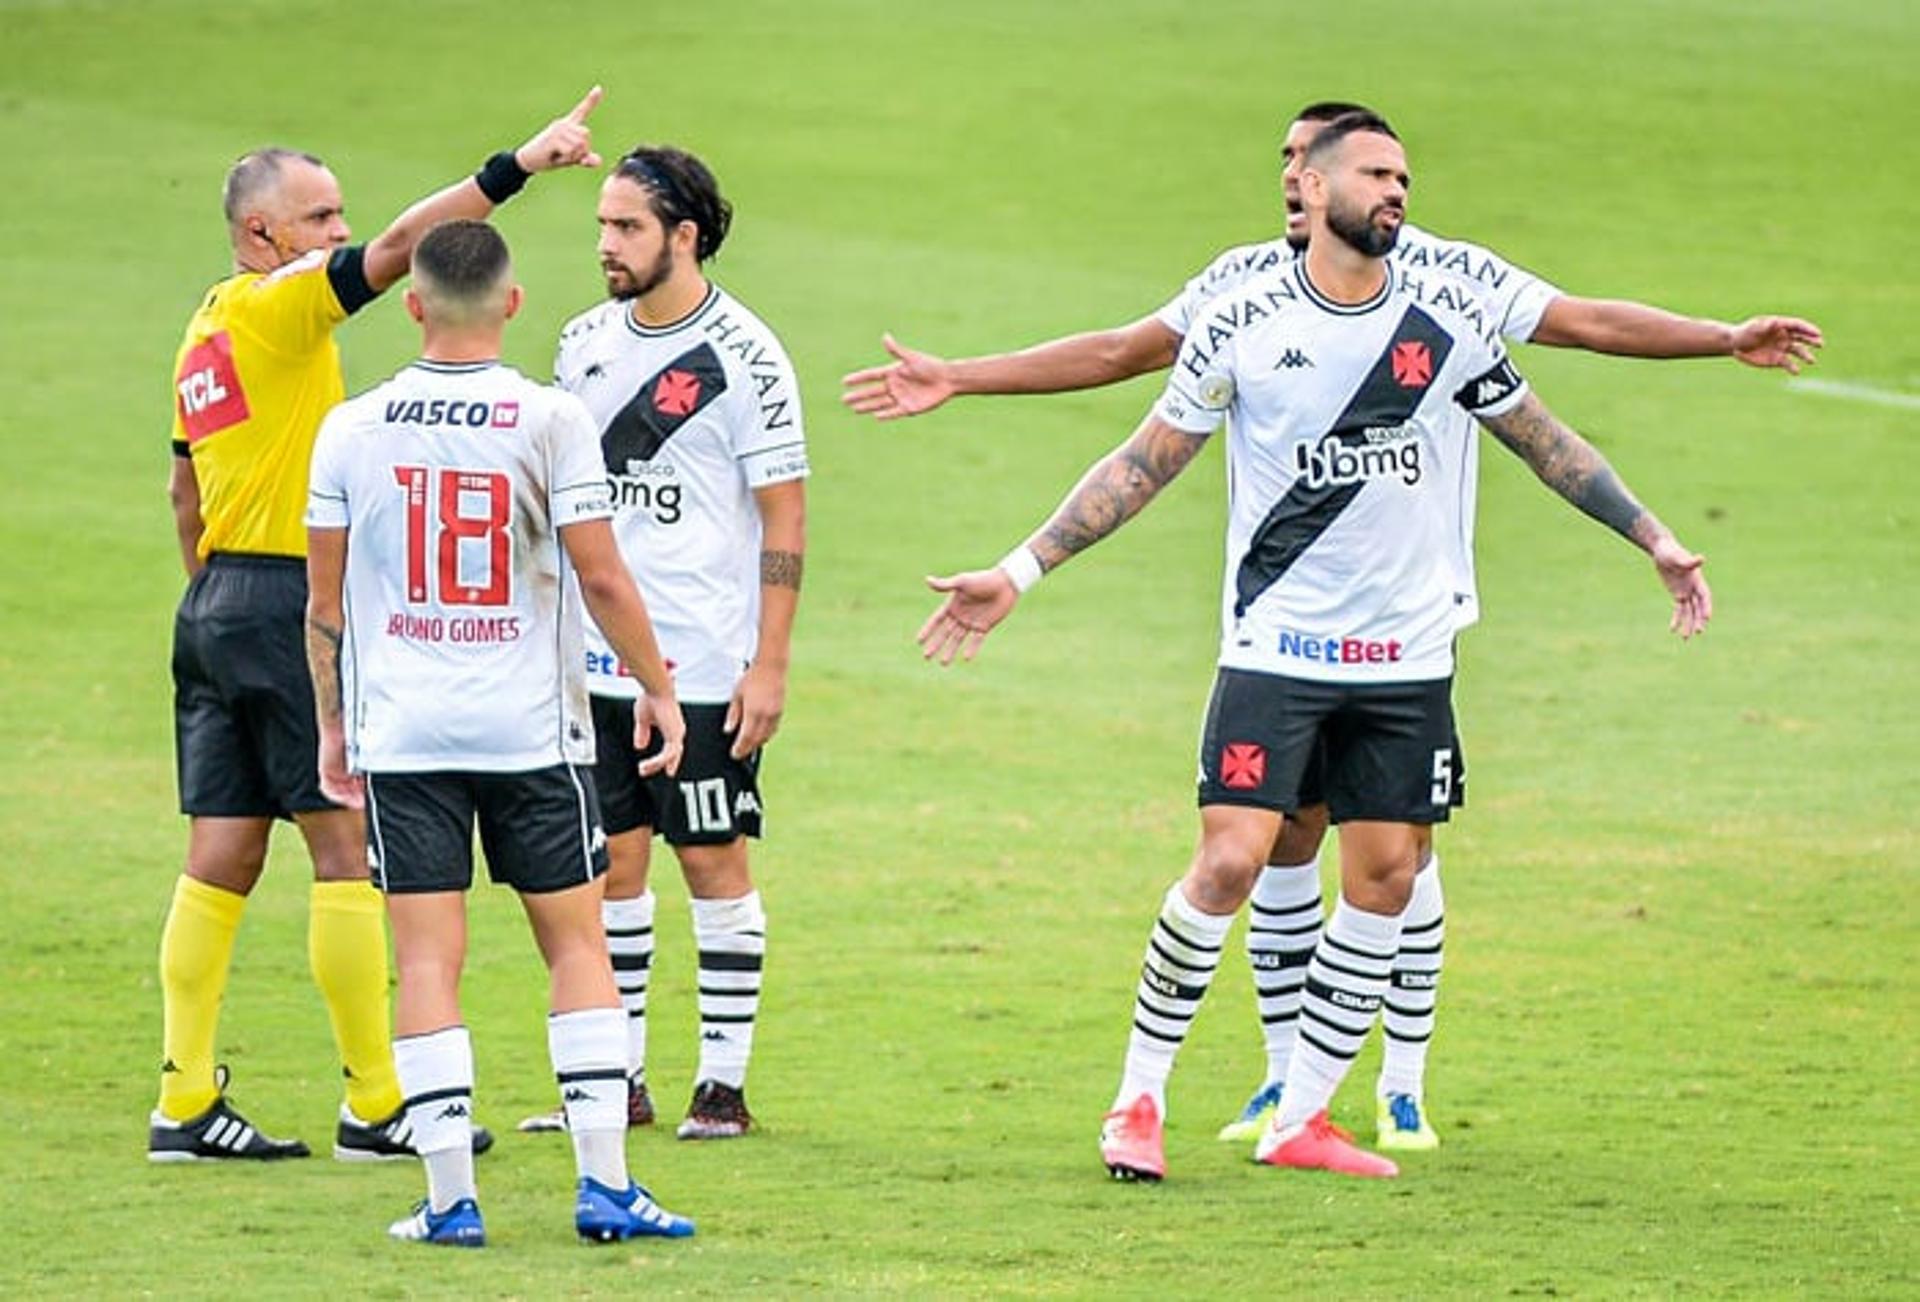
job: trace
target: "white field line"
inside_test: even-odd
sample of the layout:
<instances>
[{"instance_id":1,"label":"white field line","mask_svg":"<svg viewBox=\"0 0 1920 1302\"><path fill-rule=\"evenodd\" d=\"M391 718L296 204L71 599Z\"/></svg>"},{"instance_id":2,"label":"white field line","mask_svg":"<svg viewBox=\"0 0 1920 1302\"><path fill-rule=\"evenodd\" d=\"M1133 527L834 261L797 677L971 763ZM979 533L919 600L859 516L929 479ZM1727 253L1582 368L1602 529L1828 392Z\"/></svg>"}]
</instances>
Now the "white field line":
<instances>
[{"instance_id":1,"label":"white field line","mask_svg":"<svg viewBox=\"0 0 1920 1302\"><path fill-rule=\"evenodd\" d=\"M1866 384L1813 378L1794 378L1787 381L1787 387L1794 391L1910 410L1920 410L1920 394L1907 393Z\"/></svg>"}]
</instances>

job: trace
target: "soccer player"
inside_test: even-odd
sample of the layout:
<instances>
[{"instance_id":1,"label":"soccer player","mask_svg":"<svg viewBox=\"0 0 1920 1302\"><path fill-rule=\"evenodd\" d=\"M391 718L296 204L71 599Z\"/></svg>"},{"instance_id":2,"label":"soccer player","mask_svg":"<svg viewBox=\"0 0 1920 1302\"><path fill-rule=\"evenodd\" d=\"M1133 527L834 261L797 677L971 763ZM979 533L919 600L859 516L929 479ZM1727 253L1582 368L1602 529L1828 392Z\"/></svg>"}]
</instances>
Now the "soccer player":
<instances>
[{"instance_id":1,"label":"soccer player","mask_svg":"<svg viewBox=\"0 0 1920 1302\"><path fill-rule=\"evenodd\" d=\"M1057 339L1014 353L948 361L886 340L897 361L847 375L845 403L882 420L921 414L960 394L1057 392L1104 385L1169 366L1197 308L1215 293L1296 259L1307 245L1307 225L1298 190L1304 152L1327 121L1362 106L1326 101L1302 108L1286 131L1281 152L1286 224L1283 238L1236 247L1221 254L1160 310L1129 325ZM1580 348L1599 353L1658 358L1730 355L1751 366L1797 371L1823 342L1817 326L1797 318L1761 315L1733 325L1676 315L1644 304L1573 297L1482 247L1433 235L1410 224L1403 227L1392 256L1406 271L1441 270L1471 278L1506 340ZM1267 1060L1266 1075L1237 1118L1218 1133L1222 1141L1254 1140L1277 1105L1295 1042L1307 961L1323 925L1318 853L1327 825L1326 805L1314 799L1287 822L1253 891L1246 949L1254 980ZM1444 904L1438 858L1423 840L1423 858L1382 1018L1385 1046L1377 1088L1378 1133L1382 1147L1425 1150L1440 1143L1424 1108L1424 1079L1444 950ZM1455 614L1462 629L1478 619L1471 548L1478 447L1470 443L1458 469L1464 527L1452 543L1461 573ZM1455 801L1464 802L1464 760L1455 749Z\"/></svg>"},{"instance_id":2,"label":"soccer player","mask_svg":"<svg viewBox=\"0 0 1920 1302\"><path fill-rule=\"evenodd\" d=\"M686 731L642 601L618 556L592 420L576 400L498 363L505 324L522 303L504 240L483 221L457 220L434 227L417 245L405 307L424 332L420 360L327 416L314 449L309 504L307 653L317 707L319 783L333 801L366 809L366 849L391 919L399 974L393 1050L429 1197L389 1231L396 1238L452 1246L484 1244L471 1152L472 1045L458 1003L476 821L491 877L517 890L550 974L549 1048L578 1163L575 1230L588 1241L693 1234L692 1222L661 1209L627 1173L624 1018L599 927L597 878L605 871L605 840L586 770L594 747L584 679L579 595L648 693L629 730L661 737L644 769L672 773Z\"/></svg>"},{"instance_id":3,"label":"soccer player","mask_svg":"<svg viewBox=\"0 0 1920 1302\"><path fill-rule=\"evenodd\" d=\"M600 752L593 772L607 824L611 862L602 917L627 1016L633 1125L654 1120L646 1079L647 999L654 945L655 896L648 886L652 837L657 831L673 849L688 887L698 956L699 1060L692 1100L676 1134L686 1140L735 1138L751 1129L745 1086L761 991L768 923L749 870L747 842L762 832L761 753L781 722L805 547L805 479L809 470L796 377L783 346L762 319L703 273L727 236L733 212L707 165L680 148L640 147L623 157L600 189L598 252L610 298L564 326L554 368L559 386L579 396L597 420L622 554L647 600L688 721L687 751L677 776L640 779L628 737L638 686L614 647L590 627L586 662ZM559 1117L529 1118L522 1129L556 1129Z\"/></svg>"},{"instance_id":4,"label":"soccer player","mask_svg":"<svg viewBox=\"0 0 1920 1302\"><path fill-rule=\"evenodd\" d=\"M369 885L360 815L331 803L316 783L313 707L302 645L306 539L302 526L310 453L322 417L345 393L333 330L403 276L416 240L441 219L484 215L518 191L531 174L571 165L599 166L585 118L601 96L598 88L514 151L497 153L476 173L413 204L368 244L351 245L339 183L317 157L280 148L256 149L235 162L225 181L224 207L236 270L207 291L187 326L174 368L173 456L169 487L188 584L177 614L173 647L178 783L190 830L185 870L178 880L160 944L164 1057L158 1106L151 1116L149 1158L159 1162L305 1157L304 1143L267 1137L232 1109L214 1064L215 1038L235 935L278 817L297 823L314 865L308 951L344 1067L346 1095L336 1129L335 1156L346 1160L413 1157L388 1041L386 940L378 897Z\"/></svg>"},{"instance_id":5,"label":"soccer player","mask_svg":"<svg viewBox=\"0 0 1920 1302\"><path fill-rule=\"evenodd\" d=\"M1304 258L1250 278L1199 308L1163 397L1131 438L1091 470L1048 523L994 568L931 581L949 596L919 633L927 656L971 655L1032 582L1131 519L1189 461L1224 417L1229 419L1229 522L1220 665L1200 747L1202 840L1186 876L1166 894L1145 955L1122 1084L1102 1132L1102 1158L1115 1177L1157 1180L1164 1175L1165 1082L1212 977L1228 929L1317 762L1322 791L1340 835L1342 892L1308 964L1301 1040L1257 1156L1266 1163L1387 1177L1393 1163L1359 1149L1327 1121L1326 1107L1384 998L1419 855L1420 828L1447 819L1452 793L1451 685L1457 576L1450 549L1460 510L1451 490L1471 432L1457 411L1475 417L1559 493L1648 552L1675 601L1672 628L1691 637L1712 613L1700 561L1626 491L1603 457L1545 410L1504 354L1493 319L1465 279L1442 272L1410 275L1388 257L1400 230L1408 181L1404 152L1382 119L1360 112L1328 123L1306 152L1300 184L1311 236ZM1311 365L1276 364L1295 353Z\"/></svg>"}]
</instances>

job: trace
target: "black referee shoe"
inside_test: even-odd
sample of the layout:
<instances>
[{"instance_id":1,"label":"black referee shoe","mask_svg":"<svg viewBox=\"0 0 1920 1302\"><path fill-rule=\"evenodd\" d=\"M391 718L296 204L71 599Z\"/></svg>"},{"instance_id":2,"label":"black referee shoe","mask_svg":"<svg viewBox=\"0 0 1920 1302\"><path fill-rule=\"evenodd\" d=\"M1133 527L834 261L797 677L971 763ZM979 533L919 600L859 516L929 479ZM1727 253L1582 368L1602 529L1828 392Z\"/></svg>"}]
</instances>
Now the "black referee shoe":
<instances>
[{"instance_id":1,"label":"black referee shoe","mask_svg":"<svg viewBox=\"0 0 1920 1302\"><path fill-rule=\"evenodd\" d=\"M417 1159L420 1155L416 1148L404 1105L385 1119L370 1123L360 1121L344 1104L339 1117L333 1154L336 1160L360 1162ZM472 1151L476 1157L493 1147L494 1140L490 1130L477 1125L472 1127Z\"/></svg>"},{"instance_id":2,"label":"black referee shoe","mask_svg":"<svg viewBox=\"0 0 1920 1302\"><path fill-rule=\"evenodd\" d=\"M265 1136L233 1109L221 1094L201 1116L184 1122L173 1122L157 1110L150 1116L149 1162L178 1163L211 1160L275 1160L310 1156L308 1146L300 1140L280 1140Z\"/></svg>"}]
</instances>

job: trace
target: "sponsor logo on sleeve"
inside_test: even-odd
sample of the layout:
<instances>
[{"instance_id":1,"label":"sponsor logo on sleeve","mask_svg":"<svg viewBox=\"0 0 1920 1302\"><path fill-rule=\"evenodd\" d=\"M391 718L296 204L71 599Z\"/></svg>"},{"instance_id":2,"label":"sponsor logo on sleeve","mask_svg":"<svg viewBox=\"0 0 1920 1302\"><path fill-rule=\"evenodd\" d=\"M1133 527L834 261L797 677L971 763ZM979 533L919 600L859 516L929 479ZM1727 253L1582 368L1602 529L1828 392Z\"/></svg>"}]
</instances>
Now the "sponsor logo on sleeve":
<instances>
[{"instance_id":1,"label":"sponsor logo on sleeve","mask_svg":"<svg viewBox=\"0 0 1920 1302\"><path fill-rule=\"evenodd\" d=\"M176 380L177 409L189 443L247 420L251 413L233 360L231 336L222 330L189 350L182 362Z\"/></svg>"}]
</instances>

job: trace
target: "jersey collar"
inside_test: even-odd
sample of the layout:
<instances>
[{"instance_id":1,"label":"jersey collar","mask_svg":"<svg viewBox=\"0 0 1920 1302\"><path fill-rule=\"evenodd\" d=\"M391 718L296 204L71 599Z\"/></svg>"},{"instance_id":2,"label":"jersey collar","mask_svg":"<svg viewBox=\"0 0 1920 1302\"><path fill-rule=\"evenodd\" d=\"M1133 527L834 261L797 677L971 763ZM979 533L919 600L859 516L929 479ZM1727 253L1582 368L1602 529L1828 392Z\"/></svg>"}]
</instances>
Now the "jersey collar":
<instances>
[{"instance_id":1,"label":"jersey collar","mask_svg":"<svg viewBox=\"0 0 1920 1302\"><path fill-rule=\"evenodd\" d=\"M1380 307L1392 294L1396 286L1396 272L1391 259L1384 261L1385 276L1380 290L1368 300L1357 304L1342 304L1329 299L1314 286L1307 274L1304 256L1297 259L1292 266L1292 273L1296 282L1309 302L1320 309L1334 315L1345 316L1363 315Z\"/></svg>"},{"instance_id":2,"label":"jersey collar","mask_svg":"<svg viewBox=\"0 0 1920 1302\"><path fill-rule=\"evenodd\" d=\"M472 373L489 369L502 365L498 359L461 363L444 362L420 358L411 363L411 369L418 369L439 374L459 374Z\"/></svg>"},{"instance_id":3,"label":"jersey collar","mask_svg":"<svg viewBox=\"0 0 1920 1302\"><path fill-rule=\"evenodd\" d=\"M645 338L655 338L671 334L687 328L697 322L707 312L717 300L719 292L718 286L710 281L707 294L694 309L677 320L662 326L653 327L642 325L635 319L631 302L623 303L620 315L630 332L637 336Z\"/></svg>"}]
</instances>

